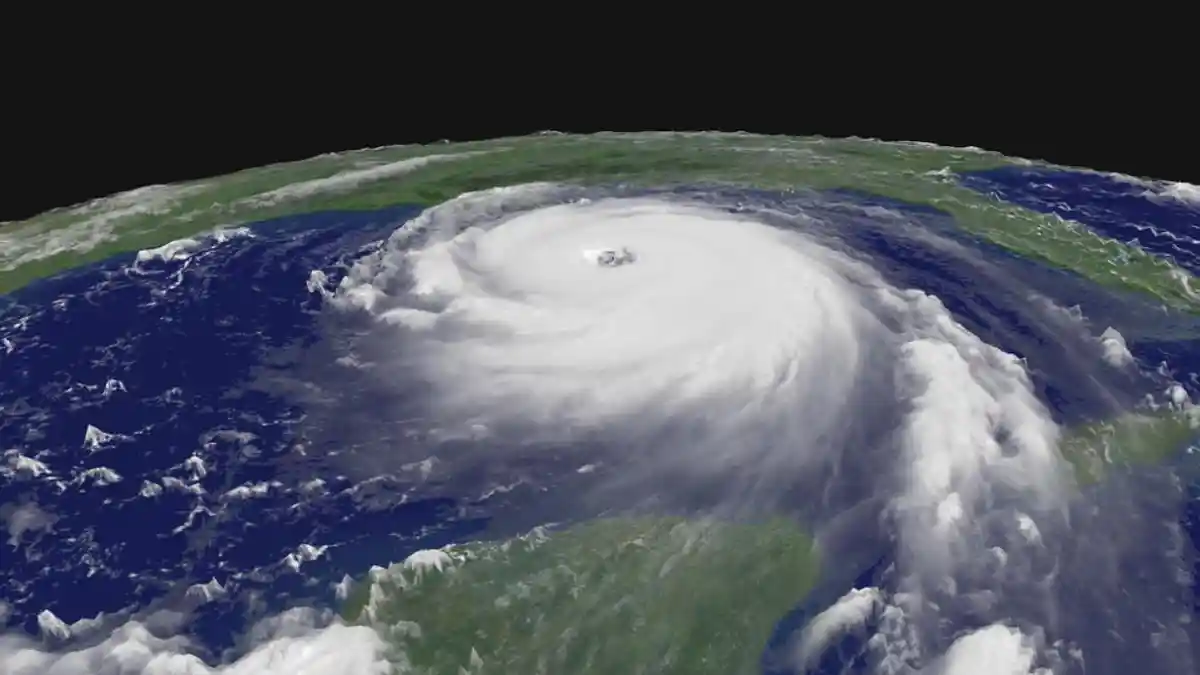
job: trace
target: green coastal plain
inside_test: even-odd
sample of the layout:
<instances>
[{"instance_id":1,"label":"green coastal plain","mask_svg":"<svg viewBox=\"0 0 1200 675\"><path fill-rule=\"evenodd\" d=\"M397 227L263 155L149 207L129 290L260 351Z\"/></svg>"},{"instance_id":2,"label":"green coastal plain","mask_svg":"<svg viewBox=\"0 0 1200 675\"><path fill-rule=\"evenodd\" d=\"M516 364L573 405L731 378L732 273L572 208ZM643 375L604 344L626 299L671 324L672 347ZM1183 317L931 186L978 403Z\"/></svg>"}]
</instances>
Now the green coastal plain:
<instances>
[{"instance_id":1,"label":"green coastal plain","mask_svg":"<svg viewBox=\"0 0 1200 675\"><path fill-rule=\"evenodd\" d=\"M332 210L371 210L395 204L433 205L469 191L540 181L577 184L620 183L653 186L701 183L783 190L847 188L944 210L964 230L1026 257L1076 272L1104 286L1147 294L1174 308L1196 309L1186 272L1139 249L1100 236L1075 223L1010 205L958 185L953 173L993 168L1023 162L985 151L855 139L792 138L741 134L646 133L642 134L546 135L468 143L367 149L252 169L221 177L146 189L0 226L0 295L12 291L38 278L124 252L150 248L216 228L289 215Z\"/></svg>"},{"instance_id":2,"label":"green coastal plain","mask_svg":"<svg viewBox=\"0 0 1200 675\"><path fill-rule=\"evenodd\" d=\"M1032 163L985 151L855 139L791 138L744 134L644 133L579 136L552 134L469 143L379 148L329 155L170 186L154 186L0 225L0 297L40 279L118 254L153 248L206 232L289 215L338 210L374 210L398 204L435 205L468 191L535 182L588 185L617 183L653 187L700 183L776 190L847 189L941 210L967 233L1044 264L1073 271L1099 285L1190 314L1200 313L1192 275L1167 261L1095 233L1080 224L1013 205L959 185L956 173ZM542 530L503 543L478 543L449 548L437 566L397 564L357 584L343 609L347 620L372 624L387 637L399 673L752 673L775 622L802 599L818 576L818 557L811 540L789 523L700 523L661 519L609 519L554 531ZM1197 425L1190 409L1131 415L1068 430L1061 447L1081 488L1101 480L1112 465L1161 461L1194 440Z\"/></svg>"},{"instance_id":3,"label":"green coastal plain","mask_svg":"<svg viewBox=\"0 0 1200 675\"><path fill-rule=\"evenodd\" d=\"M443 549L431 563L420 558L373 571L370 582L357 585L342 609L346 620L376 626L391 648L388 656L401 673L493 675L516 673L562 673L688 675L749 675L760 672L760 659L778 620L801 601L816 579L818 565L812 542L792 521L737 523L666 518L617 518L593 521L557 531L540 528L525 536L499 543L481 542Z\"/></svg>"}]
</instances>

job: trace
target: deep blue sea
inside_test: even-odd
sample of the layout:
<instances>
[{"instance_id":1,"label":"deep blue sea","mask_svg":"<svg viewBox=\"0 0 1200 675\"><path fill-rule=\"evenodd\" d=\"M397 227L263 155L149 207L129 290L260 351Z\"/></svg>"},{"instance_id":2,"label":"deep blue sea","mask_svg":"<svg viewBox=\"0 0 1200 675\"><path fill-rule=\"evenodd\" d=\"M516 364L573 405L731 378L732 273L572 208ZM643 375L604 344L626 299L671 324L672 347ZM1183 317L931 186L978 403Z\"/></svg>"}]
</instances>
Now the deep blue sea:
<instances>
[{"instance_id":1,"label":"deep blue sea","mask_svg":"<svg viewBox=\"0 0 1200 675\"><path fill-rule=\"evenodd\" d=\"M501 502L482 503L477 493L410 499L405 494L372 492L315 457L326 449L307 447L296 431L308 412L293 400L258 384L317 341L323 300L305 287L312 269L331 274L418 211L400 206L374 212L331 212L284 218L251 225L252 236L211 244L187 259L138 261L130 254L39 282L0 300L0 449L15 449L46 464L51 475L0 481L0 509L24 513L25 530L13 535L0 558L0 599L11 607L10 624L36 633L37 614L46 608L67 622L155 602L213 578L242 595L262 591L259 615L300 600L332 603L331 582L404 557L415 550L470 539L483 533ZM882 227L847 228L847 245L869 256L895 285L920 287L941 298L962 322L990 343L1027 358L1040 392L1064 424L1104 416L1116 405L1078 384L1090 368L1029 309L1029 296L1010 291L960 256L894 239ZM1104 234L1173 256L1180 265L1200 271L1200 229L1195 210L1138 196L1141 188L1097 175L1012 169L963 176L964 184L1021 205L1082 221ZM1137 301L1098 291L1072 273L1050 269L955 235L1063 306L1079 304L1087 317L1117 324ZM1137 359L1151 368L1164 361L1198 394L1200 343L1138 339L1136 327L1121 326ZM861 194L832 192L820 215L832 220L862 218L860 206L874 204L897 210L939 232L955 232L947 215ZM228 646L254 616L242 602L218 602L201 609L194 631L215 650ZM781 622L776 644L849 587L875 580L886 559L852 570ZM852 672L861 646L850 639L817 672ZM1200 548L1200 491L1179 520ZM121 481L99 486L86 470L104 466L120 475ZM101 443L84 442L90 426L112 435ZM328 547L316 556L303 552L305 545ZM147 484L158 484L161 495L146 494ZM1145 392L1130 390L1126 406Z\"/></svg>"},{"instance_id":2,"label":"deep blue sea","mask_svg":"<svg viewBox=\"0 0 1200 675\"><path fill-rule=\"evenodd\" d=\"M237 580L240 589L269 588L275 601L329 593L307 581L363 573L370 564L400 559L416 548L462 539L483 525L454 517L456 504L444 499L362 508L346 479L294 456L289 430L303 413L283 400L248 386L273 353L311 341L319 298L305 290L308 274L385 235L416 210L399 207L372 213L323 213L256 224L253 238L228 240L184 261L136 262L128 255L35 284L9 297L0 313L0 333L11 341L12 351L0 359L0 448L19 448L45 462L58 480L5 481L0 487L0 504L38 503L55 518L51 531L25 533L20 549L7 549L0 567L0 597L12 607L12 621L36 631L35 614L46 608L67 622L148 602L178 590L177 581ZM198 632L212 644L227 644L247 617L235 607L216 605L199 619ZM304 563L303 576L287 566L284 559L306 542L331 547L339 553ZM115 470L124 480L99 488L78 477L83 470L100 466ZM166 475L180 480L153 499L138 495L145 482L159 482ZM118 436L95 450L83 442L89 425ZM221 496L240 485L265 486L266 495L242 500ZM295 483L322 479L326 486L310 495L296 494Z\"/></svg>"}]
</instances>

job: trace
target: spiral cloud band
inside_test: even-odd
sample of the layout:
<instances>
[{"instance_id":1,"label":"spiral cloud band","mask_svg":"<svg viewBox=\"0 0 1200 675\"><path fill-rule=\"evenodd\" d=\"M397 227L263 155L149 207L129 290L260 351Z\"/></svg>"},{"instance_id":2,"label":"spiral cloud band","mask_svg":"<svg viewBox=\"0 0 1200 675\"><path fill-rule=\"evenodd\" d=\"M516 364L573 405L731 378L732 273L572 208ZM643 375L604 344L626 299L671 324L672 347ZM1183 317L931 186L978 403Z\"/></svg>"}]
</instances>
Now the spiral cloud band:
<instances>
[{"instance_id":1,"label":"spiral cloud band","mask_svg":"<svg viewBox=\"0 0 1200 675\"><path fill-rule=\"evenodd\" d=\"M859 323L867 320L835 273L806 252L804 240L771 227L696 208L648 201L560 205L521 214L493 228L474 227L404 255L413 283L406 302L380 310L379 317L414 331L417 357L436 389L437 413L455 422L489 427L519 420L562 437L574 431L629 424L643 411L669 406L660 420L720 412L721 418L707 420L713 431L739 432L767 420L789 423L788 438L813 437L838 418L859 365ZM783 286L796 286L796 293L779 293Z\"/></svg>"},{"instance_id":2,"label":"spiral cloud band","mask_svg":"<svg viewBox=\"0 0 1200 675\"><path fill-rule=\"evenodd\" d=\"M830 569L863 538L861 513L887 521L896 552L893 570L872 586L838 590L783 650L789 672L809 673L845 634L869 634L865 649L875 673L934 675L1046 675L1070 650L1046 638L1054 614L1053 555L1046 552L1064 509L1057 426L1035 394L1022 360L986 343L957 322L935 296L893 285L843 234L862 223L826 220L810 201L757 203L752 195L589 189L533 184L466 194L423 212L347 265L339 282L313 272L308 289L325 297L336 366L354 366L370 396L393 393L405 402L396 417L441 464L438 473L554 452L580 444L603 469L591 474L618 508L701 506L723 516L751 516L799 501L817 506L799 511ZM157 615L106 618L107 633L85 622L59 630L73 639L69 652L13 636L0 636L0 665L16 673L385 673L395 655L383 634L363 625L348 626L327 612L300 608L259 622L243 647L218 667L204 664L195 645ZM384 431L379 447L407 466L411 448ZM380 472L365 464L380 458L348 452L341 458L368 481Z\"/></svg>"},{"instance_id":3,"label":"spiral cloud band","mask_svg":"<svg viewBox=\"0 0 1200 675\"><path fill-rule=\"evenodd\" d=\"M1021 360L987 345L956 322L935 297L889 286L868 264L837 248L835 236L808 215L695 203L680 195L580 197L561 187L534 185L468 194L435 208L402 227L384 247L359 262L330 296L336 306L365 310L394 331L397 355L371 355L417 376L430 386L429 418L440 428L489 436L554 441L598 434L623 440L618 446L639 454L626 469L660 479L679 474L726 475L748 492L728 499L754 501L811 471L838 465L840 456L852 452L856 420L873 399L888 398L899 412L883 443L879 473L890 475L888 511L899 525L903 583L872 643L881 672L900 672L905 659L946 653L946 664L965 663L973 645L1011 660L1011 672L1033 672L1032 639L1004 625L984 626L949 650L927 629L940 613L995 592L997 553L984 530L1021 533L1032 551L1037 518L1054 513L1061 491L1056 426L1034 394ZM832 629L848 622L824 618L821 630L809 630L800 651L811 652Z\"/></svg>"}]
</instances>

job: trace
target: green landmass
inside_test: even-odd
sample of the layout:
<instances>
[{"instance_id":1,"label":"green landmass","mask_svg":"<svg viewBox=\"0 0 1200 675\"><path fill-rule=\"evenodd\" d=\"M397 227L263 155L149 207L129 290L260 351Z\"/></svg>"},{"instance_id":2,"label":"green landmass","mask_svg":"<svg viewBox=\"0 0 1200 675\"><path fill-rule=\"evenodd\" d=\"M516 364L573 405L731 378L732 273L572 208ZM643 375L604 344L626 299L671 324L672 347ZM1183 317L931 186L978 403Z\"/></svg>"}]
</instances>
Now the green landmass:
<instances>
[{"instance_id":1,"label":"green landmass","mask_svg":"<svg viewBox=\"0 0 1200 675\"><path fill-rule=\"evenodd\" d=\"M1063 456L1072 466L1078 485L1085 486L1097 483L1113 468L1138 464L1157 464L1177 454L1200 436L1200 409L1190 408L1156 413L1128 413L1117 418L1079 426L1068 431L1060 446Z\"/></svg>"},{"instance_id":2,"label":"green landmass","mask_svg":"<svg viewBox=\"0 0 1200 675\"><path fill-rule=\"evenodd\" d=\"M507 673L565 673L687 675L759 673L761 654L779 620L802 600L819 577L819 558L810 538L793 522L783 520L755 523L691 521L671 517L607 518L559 530L540 528L525 536L501 542L477 542L449 547L432 556L373 570L369 578L355 585L341 610L344 620L371 626L383 636L396 672L418 675L489 675ZM1099 482L1114 466L1161 461L1196 438L1199 418L1194 408L1151 414L1132 414L1070 430L1061 448L1082 488Z\"/></svg>"},{"instance_id":3,"label":"green landmass","mask_svg":"<svg viewBox=\"0 0 1200 675\"><path fill-rule=\"evenodd\" d=\"M540 673L731 675L758 673L761 655L777 622L800 602L816 580L818 564L812 541L792 522L739 523L686 521L675 518L619 518L594 521L559 531L536 530L527 536L501 543L476 543L445 549L444 569L408 563L374 571L372 583L357 585L342 609L346 620L371 625L387 639L398 672L430 675Z\"/></svg>"},{"instance_id":4,"label":"green landmass","mask_svg":"<svg viewBox=\"0 0 1200 675\"><path fill-rule=\"evenodd\" d=\"M484 675L506 673L653 673L657 675L734 675L759 672L761 653L779 620L802 600L818 578L819 558L810 538L793 522L783 520L755 523L692 521L668 517L600 519L561 530L538 529L526 536L501 542L476 542L442 549L443 558L419 558L372 571L370 578L356 584L341 609L344 620L371 626L384 637L397 672L425 675ZM1193 409L1131 415L1070 430L1061 447L1082 488L1097 483L1112 468L1133 463L1156 462L1179 450L1197 436L1197 413Z\"/></svg>"},{"instance_id":5,"label":"green landmass","mask_svg":"<svg viewBox=\"0 0 1200 675\"><path fill-rule=\"evenodd\" d=\"M29 220L0 226L0 294L11 292L36 279L119 253L154 247L221 226L234 226L268 218L316 211L373 209L403 203L432 205L471 190L539 181L588 184L618 182L640 185L663 185L701 182L786 190L800 188L848 188L944 210L965 230L1023 256L1074 271L1106 287L1140 292L1176 308L1196 310L1188 273L1141 250L1095 234L1081 225L1004 203L958 185L952 173L1003 166L1017 161L989 152L862 140L756 136L747 134L647 133L581 136L547 135L472 143L369 149L260 168L136 196L121 196L80 208L56 210Z\"/></svg>"}]
</instances>

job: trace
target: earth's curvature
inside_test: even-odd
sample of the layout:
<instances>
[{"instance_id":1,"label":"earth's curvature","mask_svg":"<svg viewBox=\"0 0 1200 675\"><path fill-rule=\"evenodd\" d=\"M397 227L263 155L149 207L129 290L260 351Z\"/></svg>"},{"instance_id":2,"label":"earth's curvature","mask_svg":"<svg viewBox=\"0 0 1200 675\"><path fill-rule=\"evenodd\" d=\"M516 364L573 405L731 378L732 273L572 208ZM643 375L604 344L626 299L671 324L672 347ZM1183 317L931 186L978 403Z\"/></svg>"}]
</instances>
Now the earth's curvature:
<instances>
[{"instance_id":1,"label":"earth's curvature","mask_svg":"<svg viewBox=\"0 0 1200 675\"><path fill-rule=\"evenodd\" d=\"M186 184L154 186L0 227L0 507L6 531L0 554L0 673L28 674L190 673L667 674L903 673L937 675L1197 673L1195 582L1200 483L1193 451L1200 305L1200 190L1192 186L1057 167L980 150L864 140L655 133L533 137L348 152Z\"/></svg>"}]
</instances>

